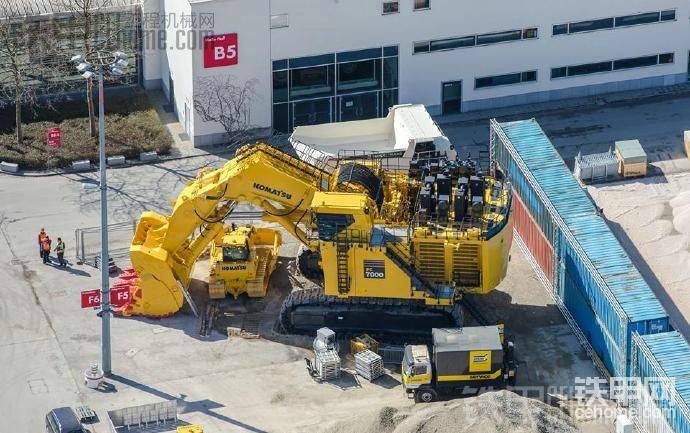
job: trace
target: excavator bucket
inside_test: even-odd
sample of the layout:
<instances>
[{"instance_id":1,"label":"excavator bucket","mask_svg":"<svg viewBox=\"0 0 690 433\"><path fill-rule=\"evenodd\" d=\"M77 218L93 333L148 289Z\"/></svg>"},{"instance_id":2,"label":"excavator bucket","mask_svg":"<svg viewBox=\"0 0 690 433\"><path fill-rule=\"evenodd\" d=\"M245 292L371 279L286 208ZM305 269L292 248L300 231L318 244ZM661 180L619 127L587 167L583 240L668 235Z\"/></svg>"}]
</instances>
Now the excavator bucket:
<instances>
[{"instance_id":1,"label":"excavator bucket","mask_svg":"<svg viewBox=\"0 0 690 433\"><path fill-rule=\"evenodd\" d=\"M168 252L156 247L159 240L156 235L156 231L167 224L167 220L164 216L151 212L146 212L142 216L137 227L130 249L130 256L134 271L126 274L136 274L136 278L130 278L130 299L127 304L117 309L117 313L126 316L166 317L176 313L183 305L184 297L181 289L168 262Z\"/></svg>"}]
</instances>

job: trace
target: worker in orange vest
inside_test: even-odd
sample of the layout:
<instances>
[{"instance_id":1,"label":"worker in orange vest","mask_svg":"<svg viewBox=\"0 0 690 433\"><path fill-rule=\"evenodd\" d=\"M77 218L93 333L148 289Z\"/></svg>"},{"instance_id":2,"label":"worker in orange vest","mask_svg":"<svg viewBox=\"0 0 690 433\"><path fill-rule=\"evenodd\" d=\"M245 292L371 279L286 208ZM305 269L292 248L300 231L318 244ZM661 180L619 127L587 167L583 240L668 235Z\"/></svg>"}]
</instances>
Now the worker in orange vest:
<instances>
[{"instance_id":1,"label":"worker in orange vest","mask_svg":"<svg viewBox=\"0 0 690 433\"><path fill-rule=\"evenodd\" d=\"M43 257L43 263L46 264L50 263L50 258L51 246L52 242L47 233L42 243Z\"/></svg>"},{"instance_id":2,"label":"worker in orange vest","mask_svg":"<svg viewBox=\"0 0 690 433\"><path fill-rule=\"evenodd\" d=\"M41 228L41 230L38 235L38 240L39 254L42 259L44 255L43 250L43 242L46 237L47 237L47 233L45 232L44 228Z\"/></svg>"}]
</instances>

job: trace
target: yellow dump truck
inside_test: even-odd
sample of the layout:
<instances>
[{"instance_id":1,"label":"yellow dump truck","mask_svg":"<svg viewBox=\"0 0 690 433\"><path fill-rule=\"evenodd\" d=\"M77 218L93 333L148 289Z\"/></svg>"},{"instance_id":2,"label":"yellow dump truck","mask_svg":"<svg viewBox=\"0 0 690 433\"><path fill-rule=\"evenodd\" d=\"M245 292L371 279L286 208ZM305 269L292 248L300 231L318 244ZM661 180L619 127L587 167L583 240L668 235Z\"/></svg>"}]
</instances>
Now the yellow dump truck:
<instances>
[{"instance_id":1,"label":"yellow dump truck","mask_svg":"<svg viewBox=\"0 0 690 433\"><path fill-rule=\"evenodd\" d=\"M269 228L258 228L251 226L236 227L233 223L232 227L225 227L215 238L211 244L210 255L209 298L223 298L229 294L235 298L244 293L251 297L262 297L266 295L269 279L275 267L282 240L280 232Z\"/></svg>"}]
</instances>

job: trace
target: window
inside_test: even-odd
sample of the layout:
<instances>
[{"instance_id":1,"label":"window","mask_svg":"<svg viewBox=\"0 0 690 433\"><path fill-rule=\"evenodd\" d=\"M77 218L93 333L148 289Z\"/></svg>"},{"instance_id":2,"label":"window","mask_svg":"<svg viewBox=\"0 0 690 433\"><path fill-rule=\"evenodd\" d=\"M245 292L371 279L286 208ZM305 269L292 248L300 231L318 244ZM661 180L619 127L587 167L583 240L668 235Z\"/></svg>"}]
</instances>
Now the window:
<instances>
[{"instance_id":1,"label":"window","mask_svg":"<svg viewBox=\"0 0 690 433\"><path fill-rule=\"evenodd\" d=\"M559 67L557 68L552 68L551 71L551 78L553 79L558 78L562 78L567 76L567 67Z\"/></svg>"},{"instance_id":2,"label":"window","mask_svg":"<svg viewBox=\"0 0 690 433\"><path fill-rule=\"evenodd\" d=\"M273 72L273 102L275 103L288 101L288 72L289 71L285 70Z\"/></svg>"},{"instance_id":3,"label":"window","mask_svg":"<svg viewBox=\"0 0 690 433\"><path fill-rule=\"evenodd\" d=\"M384 89L398 87L398 57L388 57L383 59L383 85Z\"/></svg>"},{"instance_id":4,"label":"window","mask_svg":"<svg viewBox=\"0 0 690 433\"><path fill-rule=\"evenodd\" d=\"M371 60L343 63L338 63L338 80L337 89L338 93L349 93L366 91L371 90L375 90L381 88L381 59L373 59Z\"/></svg>"},{"instance_id":5,"label":"window","mask_svg":"<svg viewBox=\"0 0 690 433\"><path fill-rule=\"evenodd\" d=\"M537 80L537 71L527 71L521 73L521 78L522 82L536 82Z\"/></svg>"},{"instance_id":6,"label":"window","mask_svg":"<svg viewBox=\"0 0 690 433\"><path fill-rule=\"evenodd\" d=\"M232 262L245 261L249 260L249 249L245 246L233 245L235 246L229 246L223 247L222 254L223 252L223 262Z\"/></svg>"},{"instance_id":7,"label":"window","mask_svg":"<svg viewBox=\"0 0 690 433\"><path fill-rule=\"evenodd\" d=\"M430 0L414 0L414 10L418 10L429 9L430 7Z\"/></svg>"},{"instance_id":8,"label":"window","mask_svg":"<svg viewBox=\"0 0 690 433\"><path fill-rule=\"evenodd\" d=\"M290 70L290 87L289 96L291 100L332 95L334 88L334 65L325 65L321 66L296 69Z\"/></svg>"},{"instance_id":9,"label":"window","mask_svg":"<svg viewBox=\"0 0 690 433\"><path fill-rule=\"evenodd\" d=\"M388 46L284 59L273 60L272 85L272 125L275 132L290 133L297 126L337 121L354 120L386 116L390 106L398 103L399 68L398 63L399 46Z\"/></svg>"},{"instance_id":10,"label":"window","mask_svg":"<svg viewBox=\"0 0 690 433\"><path fill-rule=\"evenodd\" d=\"M277 131L283 133L290 133L289 124L289 104L285 103L280 104L273 104L273 128Z\"/></svg>"},{"instance_id":11,"label":"window","mask_svg":"<svg viewBox=\"0 0 690 433\"><path fill-rule=\"evenodd\" d=\"M412 375L415 376L423 375L427 373L427 370L425 365L415 365L412 370Z\"/></svg>"},{"instance_id":12,"label":"window","mask_svg":"<svg viewBox=\"0 0 690 433\"><path fill-rule=\"evenodd\" d=\"M645 13L641 14L618 17L615 18L615 26L618 27L635 25L658 22L660 13L658 12L652 12L650 13Z\"/></svg>"},{"instance_id":13,"label":"window","mask_svg":"<svg viewBox=\"0 0 690 433\"><path fill-rule=\"evenodd\" d=\"M271 15L270 20L270 28L272 29L288 27L289 26L288 21L288 14L279 14L277 15Z\"/></svg>"},{"instance_id":14,"label":"window","mask_svg":"<svg viewBox=\"0 0 690 433\"><path fill-rule=\"evenodd\" d=\"M557 25L553 25L553 28L552 33L555 37L555 35L567 34L568 32L568 24L559 24Z\"/></svg>"},{"instance_id":15,"label":"window","mask_svg":"<svg viewBox=\"0 0 690 433\"><path fill-rule=\"evenodd\" d=\"M271 63L273 63L273 67L272 68L274 71L279 70L287 69L288 67L288 63L287 59L282 59L284 60L275 60Z\"/></svg>"},{"instance_id":16,"label":"window","mask_svg":"<svg viewBox=\"0 0 690 433\"><path fill-rule=\"evenodd\" d=\"M395 46L388 46L383 48L383 53L384 57L398 56L398 54L399 50L397 45Z\"/></svg>"},{"instance_id":17,"label":"window","mask_svg":"<svg viewBox=\"0 0 690 433\"><path fill-rule=\"evenodd\" d=\"M477 45L493 44L496 43L509 41L520 40L522 37L522 30L513 30L504 32L492 33L480 35L477 36Z\"/></svg>"},{"instance_id":18,"label":"window","mask_svg":"<svg viewBox=\"0 0 690 433\"><path fill-rule=\"evenodd\" d=\"M580 65L572 66L568 66L568 76L584 75L603 72L608 72L612 70L612 61L606 61L604 62L599 62Z\"/></svg>"},{"instance_id":19,"label":"window","mask_svg":"<svg viewBox=\"0 0 690 433\"><path fill-rule=\"evenodd\" d=\"M425 41L423 42L415 42L413 46L413 53L417 54L418 53L422 53L429 52L430 48L429 49L430 43L429 41Z\"/></svg>"},{"instance_id":20,"label":"window","mask_svg":"<svg viewBox=\"0 0 690 433\"><path fill-rule=\"evenodd\" d=\"M479 45L485 45L527 39L535 39L538 35L538 28L527 28L525 29L483 34L440 39L429 41L425 41L415 42L413 48L414 54L448 50L460 48L471 47Z\"/></svg>"},{"instance_id":21,"label":"window","mask_svg":"<svg viewBox=\"0 0 690 433\"><path fill-rule=\"evenodd\" d=\"M523 30L522 38L525 39L533 39L537 38L538 34L538 29L536 28L528 28Z\"/></svg>"},{"instance_id":22,"label":"window","mask_svg":"<svg viewBox=\"0 0 690 433\"><path fill-rule=\"evenodd\" d=\"M551 68L551 79L606 72L638 68L673 63L674 59L674 53L661 53L663 54L643 56L632 58L619 59L612 61L598 62L564 67Z\"/></svg>"},{"instance_id":23,"label":"window","mask_svg":"<svg viewBox=\"0 0 690 433\"><path fill-rule=\"evenodd\" d=\"M399 1L383 1L383 14L399 13Z\"/></svg>"},{"instance_id":24,"label":"window","mask_svg":"<svg viewBox=\"0 0 690 433\"><path fill-rule=\"evenodd\" d=\"M666 21L672 21L676 19L676 10L664 10L662 11L654 11L629 15L622 16L590 20L553 25L553 35L571 34L575 33L599 30L610 29L655 23Z\"/></svg>"},{"instance_id":25,"label":"window","mask_svg":"<svg viewBox=\"0 0 690 433\"><path fill-rule=\"evenodd\" d=\"M475 36L467 36L469 37L456 38L430 41L430 51L437 51L449 49L453 49L462 47L475 46Z\"/></svg>"},{"instance_id":26,"label":"window","mask_svg":"<svg viewBox=\"0 0 690 433\"><path fill-rule=\"evenodd\" d=\"M604 29L608 29L613 28L614 22L614 18L605 18L603 19L593 20L570 23L569 26L569 33L574 33L591 31Z\"/></svg>"},{"instance_id":27,"label":"window","mask_svg":"<svg viewBox=\"0 0 690 433\"><path fill-rule=\"evenodd\" d=\"M533 82L537 80L537 71L526 71L526 72L506 74L500 75L476 78L475 81L475 89L515 84L518 84L528 82Z\"/></svg>"},{"instance_id":28,"label":"window","mask_svg":"<svg viewBox=\"0 0 690 433\"><path fill-rule=\"evenodd\" d=\"M663 10L665 11L661 11L661 21L671 21L676 19L676 11L674 10Z\"/></svg>"},{"instance_id":29,"label":"window","mask_svg":"<svg viewBox=\"0 0 690 433\"><path fill-rule=\"evenodd\" d=\"M614 61L614 65L613 69L616 70L627 69L641 67L656 65L658 60L658 55L648 56L624 59Z\"/></svg>"},{"instance_id":30,"label":"window","mask_svg":"<svg viewBox=\"0 0 690 433\"><path fill-rule=\"evenodd\" d=\"M670 64L674 62L674 53L665 53L659 55L659 64Z\"/></svg>"}]
</instances>

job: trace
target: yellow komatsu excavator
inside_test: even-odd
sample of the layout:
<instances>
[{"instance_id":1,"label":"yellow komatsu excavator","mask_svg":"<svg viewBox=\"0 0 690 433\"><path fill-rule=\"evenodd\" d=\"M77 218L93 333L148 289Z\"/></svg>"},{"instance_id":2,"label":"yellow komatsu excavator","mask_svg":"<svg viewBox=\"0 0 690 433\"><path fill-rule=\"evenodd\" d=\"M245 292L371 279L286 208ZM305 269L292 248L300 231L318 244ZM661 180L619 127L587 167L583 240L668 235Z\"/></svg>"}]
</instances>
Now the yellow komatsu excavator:
<instances>
[{"instance_id":1,"label":"yellow komatsu excavator","mask_svg":"<svg viewBox=\"0 0 690 433\"><path fill-rule=\"evenodd\" d=\"M251 226L242 226L238 227L233 224L229 227L225 226L211 244L210 252L209 297L215 299L224 298L228 293L235 298L244 293L253 298L265 297L270 277L275 267L282 240L280 232L269 228L259 228Z\"/></svg>"},{"instance_id":2,"label":"yellow komatsu excavator","mask_svg":"<svg viewBox=\"0 0 690 433\"><path fill-rule=\"evenodd\" d=\"M434 152L418 154L411 160L393 161L381 154L333 160L330 165L315 165L265 144L245 145L222 167L216 170L204 170L182 190L168 217L151 211L141 215L130 249L131 260L139 278L128 305L121 309L122 314L160 317L174 314L182 307L193 266L201 252L223 231L223 221L238 203L248 203L263 209L262 220L278 223L304 245L304 254L299 257L301 270L317 264L323 275L323 290L295 290L284 302L279 320L286 332L311 332L326 325L337 332L429 332L434 327L450 327L462 325L461 309L458 303L463 293L486 293L494 289L505 275L512 238L510 187L500 180L482 174L472 162L454 160Z\"/></svg>"}]
</instances>

